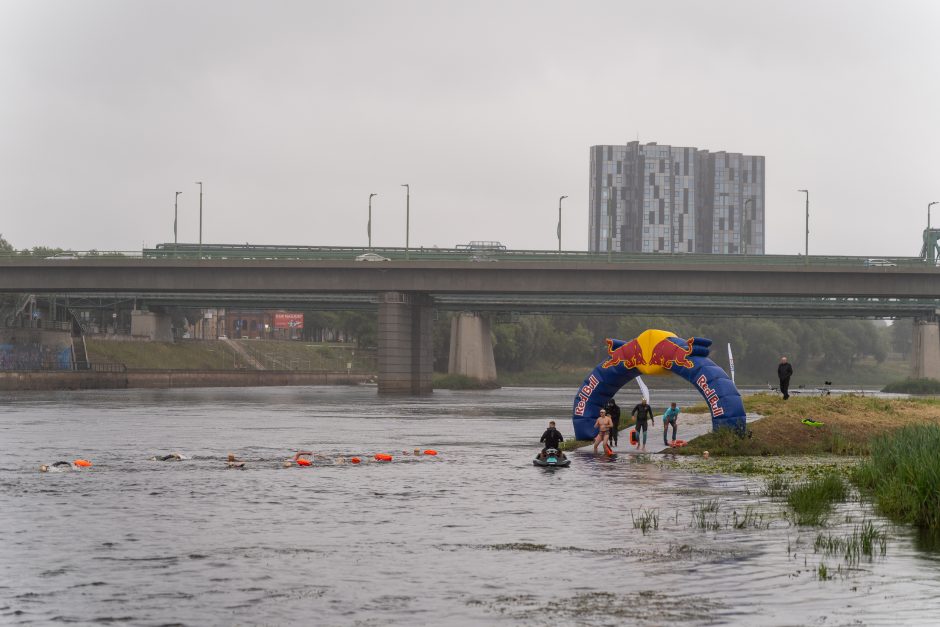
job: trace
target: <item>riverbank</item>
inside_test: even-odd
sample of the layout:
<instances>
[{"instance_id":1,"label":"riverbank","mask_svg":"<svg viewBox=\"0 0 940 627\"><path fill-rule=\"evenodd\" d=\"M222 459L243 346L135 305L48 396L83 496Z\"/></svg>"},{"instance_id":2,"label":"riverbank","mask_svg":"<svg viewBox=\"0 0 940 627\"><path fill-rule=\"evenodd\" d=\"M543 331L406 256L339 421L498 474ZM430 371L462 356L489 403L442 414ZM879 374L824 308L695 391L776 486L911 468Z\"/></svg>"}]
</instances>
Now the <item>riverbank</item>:
<instances>
[{"instance_id":1,"label":"riverbank","mask_svg":"<svg viewBox=\"0 0 940 627\"><path fill-rule=\"evenodd\" d=\"M0 391L43 390L130 389L134 388L153 389L231 387L306 386L339 385L355 385L373 381L373 375L338 372L262 371L204 371L182 370L138 370L122 372L61 371L0 372Z\"/></svg>"}]
</instances>

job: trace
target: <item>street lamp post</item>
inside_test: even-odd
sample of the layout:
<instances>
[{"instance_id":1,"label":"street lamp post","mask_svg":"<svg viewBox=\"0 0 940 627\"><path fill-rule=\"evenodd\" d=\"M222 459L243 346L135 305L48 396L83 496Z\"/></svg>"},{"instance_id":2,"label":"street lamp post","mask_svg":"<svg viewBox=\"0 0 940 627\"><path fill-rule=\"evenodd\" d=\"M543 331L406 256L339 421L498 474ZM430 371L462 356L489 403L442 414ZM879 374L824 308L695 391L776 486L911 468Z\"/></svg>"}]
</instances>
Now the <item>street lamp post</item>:
<instances>
[{"instance_id":1,"label":"street lamp post","mask_svg":"<svg viewBox=\"0 0 940 627\"><path fill-rule=\"evenodd\" d=\"M568 197L564 195L559 198L558 215L557 235L558 243L558 250L560 254L562 247L562 241L561 237L562 233L562 201Z\"/></svg>"},{"instance_id":2,"label":"street lamp post","mask_svg":"<svg viewBox=\"0 0 940 627\"><path fill-rule=\"evenodd\" d=\"M409 238L410 234L410 184L402 184L402 186L406 188L406 247L405 256L406 260L410 258Z\"/></svg>"},{"instance_id":3,"label":"street lamp post","mask_svg":"<svg viewBox=\"0 0 940 627\"><path fill-rule=\"evenodd\" d=\"M376 193L370 193L369 199L368 210L368 221L367 225L368 243L368 247L371 251L372 246L372 242L371 223L372 222L371 215L372 214L371 207L371 202L373 197L378 195Z\"/></svg>"},{"instance_id":4,"label":"street lamp post","mask_svg":"<svg viewBox=\"0 0 940 627\"><path fill-rule=\"evenodd\" d=\"M200 186L199 203L199 258L202 259L202 241L203 219L203 183L200 181L195 183Z\"/></svg>"},{"instance_id":5,"label":"street lamp post","mask_svg":"<svg viewBox=\"0 0 940 627\"><path fill-rule=\"evenodd\" d=\"M931 217L930 219L931 208L933 205L940 204L940 202L936 201L934 202L930 202L928 205L928 220L927 225L928 231L931 227Z\"/></svg>"},{"instance_id":6,"label":"street lamp post","mask_svg":"<svg viewBox=\"0 0 940 627\"><path fill-rule=\"evenodd\" d=\"M808 265L808 242L809 228L808 224L809 216L809 194L808 190L803 189L797 191L806 194L805 201L805 256L804 263Z\"/></svg>"},{"instance_id":7,"label":"street lamp post","mask_svg":"<svg viewBox=\"0 0 940 627\"><path fill-rule=\"evenodd\" d=\"M177 234L178 230L178 196L183 192L177 191L175 192L174 211L174 223L173 227L174 235L174 246L176 246L178 242Z\"/></svg>"}]
</instances>

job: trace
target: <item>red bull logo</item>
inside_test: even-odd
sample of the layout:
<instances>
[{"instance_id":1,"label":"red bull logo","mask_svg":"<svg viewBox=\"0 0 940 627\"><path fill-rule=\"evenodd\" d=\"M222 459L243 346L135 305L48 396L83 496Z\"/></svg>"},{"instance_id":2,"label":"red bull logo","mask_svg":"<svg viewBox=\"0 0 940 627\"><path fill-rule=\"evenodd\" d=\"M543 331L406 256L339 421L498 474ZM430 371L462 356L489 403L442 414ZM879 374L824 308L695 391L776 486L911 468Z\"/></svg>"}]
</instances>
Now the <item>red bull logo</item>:
<instances>
[{"instance_id":1,"label":"red bull logo","mask_svg":"<svg viewBox=\"0 0 940 627\"><path fill-rule=\"evenodd\" d=\"M592 374L589 378L586 384L581 387L578 394L578 401L574 411L575 415L583 416L586 408L586 403L589 398L599 383L599 380Z\"/></svg>"},{"instance_id":2,"label":"red bull logo","mask_svg":"<svg viewBox=\"0 0 940 627\"><path fill-rule=\"evenodd\" d=\"M693 368L694 364L688 357L692 352L693 338L687 340L688 348L684 348L674 343L667 338L660 341L654 346L648 363L651 365L657 365L670 370L675 365L687 368Z\"/></svg>"},{"instance_id":3,"label":"red bull logo","mask_svg":"<svg viewBox=\"0 0 940 627\"><path fill-rule=\"evenodd\" d=\"M706 399L713 417L718 417L724 414L724 409L720 406L717 392L712 388L708 384L706 376L703 374L696 379L696 384L699 388Z\"/></svg>"},{"instance_id":4,"label":"red bull logo","mask_svg":"<svg viewBox=\"0 0 940 627\"><path fill-rule=\"evenodd\" d=\"M625 343L616 349L613 349L613 341L610 339L606 339L609 359L602 364L602 368L607 368L622 364L629 369L635 368L639 365L643 365L647 363L643 354L642 348L639 342L635 339Z\"/></svg>"}]
</instances>

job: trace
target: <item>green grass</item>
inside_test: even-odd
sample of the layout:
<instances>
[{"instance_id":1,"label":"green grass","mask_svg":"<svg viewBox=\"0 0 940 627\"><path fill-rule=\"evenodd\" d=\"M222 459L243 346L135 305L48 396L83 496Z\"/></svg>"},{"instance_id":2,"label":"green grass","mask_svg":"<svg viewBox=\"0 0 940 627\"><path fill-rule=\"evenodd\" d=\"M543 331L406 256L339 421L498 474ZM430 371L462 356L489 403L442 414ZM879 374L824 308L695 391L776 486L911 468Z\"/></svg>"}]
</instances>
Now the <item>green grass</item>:
<instances>
[{"instance_id":1,"label":"green grass","mask_svg":"<svg viewBox=\"0 0 940 627\"><path fill-rule=\"evenodd\" d=\"M849 566L858 564L863 555L870 560L877 554L883 557L886 553L887 543L887 534L881 529L877 529L870 520L864 520L860 526L856 526L851 535L842 537L829 534L818 534L814 543L814 552L826 555L840 555Z\"/></svg>"},{"instance_id":2,"label":"green grass","mask_svg":"<svg viewBox=\"0 0 940 627\"><path fill-rule=\"evenodd\" d=\"M908 378L903 380L890 383L884 387L882 391L888 393L895 393L918 394L936 395L940 394L940 381L928 378Z\"/></svg>"},{"instance_id":3,"label":"green grass","mask_svg":"<svg viewBox=\"0 0 940 627\"><path fill-rule=\"evenodd\" d=\"M795 522L799 525L818 526L825 523L832 508L832 503L844 501L847 495L847 487L840 477L830 473L817 478L811 479L792 487L787 495L787 504L792 508Z\"/></svg>"},{"instance_id":4,"label":"green grass","mask_svg":"<svg viewBox=\"0 0 940 627\"><path fill-rule=\"evenodd\" d=\"M247 367L242 357L236 354L222 342L214 341L189 341L173 343L155 342L122 342L106 340L89 340L86 343L89 355L89 360L93 363L121 363L131 370L165 369L184 370L229 370Z\"/></svg>"},{"instance_id":5,"label":"green grass","mask_svg":"<svg viewBox=\"0 0 940 627\"><path fill-rule=\"evenodd\" d=\"M651 530L658 530L659 526L659 514L657 509L644 509L640 510L637 515L631 509L631 517L634 529L640 529L644 536Z\"/></svg>"},{"instance_id":6,"label":"green grass","mask_svg":"<svg viewBox=\"0 0 940 627\"><path fill-rule=\"evenodd\" d=\"M895 521L912 524L923 529L940 530L940 426L933 424L907 426L875 440L872 445L871 457L857 467L851 478L865 493L871 495L879 511Z\"/></svg>"},{"instance_id":7,"label":"green grass","mask_svg":"<svg viewBox=\"0 0 940 627\"><path fill-rule=\"evenodd\" d=\"M720 529L721 525L718 520L718 512L720 508L720 502L716 499L697 502L693 508L691 513L692 517L691 526L704 531L710 530L714 531Z\"/></svg>"}]
</instances>

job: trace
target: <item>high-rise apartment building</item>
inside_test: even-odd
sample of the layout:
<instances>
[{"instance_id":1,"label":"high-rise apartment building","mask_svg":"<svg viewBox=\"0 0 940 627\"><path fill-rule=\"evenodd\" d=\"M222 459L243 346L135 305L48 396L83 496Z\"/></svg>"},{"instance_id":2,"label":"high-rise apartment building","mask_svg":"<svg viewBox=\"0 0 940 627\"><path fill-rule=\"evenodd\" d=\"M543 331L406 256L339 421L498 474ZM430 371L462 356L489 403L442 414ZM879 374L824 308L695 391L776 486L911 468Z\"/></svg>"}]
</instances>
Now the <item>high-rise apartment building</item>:
<instances>
[{"instance_id":1,"label":"high-rise apartment building","mask_svg":"<svg viewBox=\"0 0 940 627\"><path fill-rule=\"evenodd\" d=\"M593 252L617 251L630 252L764 254L764 199L765 157L646 143L631 142L625 145L597 145L590 148L590 190L589 249Z\"/></svg>"}]
</instances>

